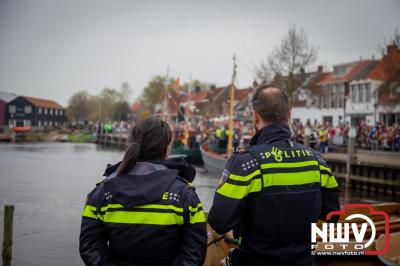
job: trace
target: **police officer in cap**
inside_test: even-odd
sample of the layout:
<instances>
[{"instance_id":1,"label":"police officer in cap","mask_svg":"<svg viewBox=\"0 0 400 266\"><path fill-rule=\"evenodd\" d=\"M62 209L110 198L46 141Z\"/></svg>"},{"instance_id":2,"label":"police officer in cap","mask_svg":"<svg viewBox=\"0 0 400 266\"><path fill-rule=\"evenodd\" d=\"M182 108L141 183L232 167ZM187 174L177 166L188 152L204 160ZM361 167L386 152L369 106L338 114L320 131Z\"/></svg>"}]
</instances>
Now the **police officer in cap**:
<instances>
[{"instance_id":1,"label":"police officer in cap","mask_svg":"<svg viewBox=\"0 0 400 266\"><path fill-rule=\"evenodd\" d=\"M311 251L311 224L320 219L324 220L329 212L340 209L339 200L339 188L336 180L327 164L320 154L311 149L293 141L291 130L288 125L290 118L288 95L281 89L269 87L259 87L252 98L253 117L256 133L252 139L249 147L242 151L234 153L227 163L222 175L222 181L215 194L213 204L207 220L216 232L223 234L233 229L235 237L238 241L239 245L222 264L239 265L314 265L314 260Z\"/></svg>"}]
</instances>

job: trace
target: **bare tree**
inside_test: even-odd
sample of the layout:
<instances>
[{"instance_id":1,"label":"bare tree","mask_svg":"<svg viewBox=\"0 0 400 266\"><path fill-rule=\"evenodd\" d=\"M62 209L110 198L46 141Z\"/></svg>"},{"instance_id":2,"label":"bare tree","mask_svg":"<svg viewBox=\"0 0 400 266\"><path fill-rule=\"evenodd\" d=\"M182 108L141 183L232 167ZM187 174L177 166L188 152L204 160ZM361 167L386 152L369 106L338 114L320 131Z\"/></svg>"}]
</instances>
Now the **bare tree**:
<instances>
[{"instance_id":1,"label":"bare tree","mask_svg":"<svg viewBox=\"0 0 400 266\"><path fill-rule=\"evenodd\" d=\"M261 85L268 84L272 81L274 74L274 73L267 63L266 62L262 62L259 67L256 67L256 76Z\"/></svg>"},{"instance_id":2,"label":"bare tree","mask_svg":"<svg viewBox=\"0 0 400 266\"><path fill-rule=\"evenodd\" d=\"M280 46L275 48L268 58L268 64L272 69L275 73L279 73L283 75L295 74L299 73L300 69L305 68L309 66L315 62L317 58L318 49L313 46L314 45L309 44L307 35L303 29L297 30L296 26L292 24L289 29L285 36L282 38Z\"/></svg>"},{"instance_id":3,"label":"bare tree","mask_svg":"<svg viewBox=\"0 0 400 266\"><path fill-rule=\"evenodd\" d=\"M379 44L378 45L377 49L381 56L384 56L386 52L386 47L393 44L400 48L400 32L399 27L396 27L396 28L392 36L388 39L384 38L383 42Z\"/></svg>"},{"instance_id":4,"label":"bare tree","mask_svg":"<svg viewBox=\"0 0 400 266\"><path fill-rule=\"evenodd\" d=\"M274 48L274 49L269 55L266 62L263 62L257 70L257 75L261 82L270 79L272 73L281 77L283 76L287 76L288 82L285 83L294 85L286 88L290 94L295 88L293 87L296 83L291 79L295 79L295 75L300 73L302 69L306 68L313 64L317 60L318 49L309 43L308 38L305 32L301 27L298 31L295 25L291 25L286 33L283 37L279 46Z\"/></svg>"}]
</instances>

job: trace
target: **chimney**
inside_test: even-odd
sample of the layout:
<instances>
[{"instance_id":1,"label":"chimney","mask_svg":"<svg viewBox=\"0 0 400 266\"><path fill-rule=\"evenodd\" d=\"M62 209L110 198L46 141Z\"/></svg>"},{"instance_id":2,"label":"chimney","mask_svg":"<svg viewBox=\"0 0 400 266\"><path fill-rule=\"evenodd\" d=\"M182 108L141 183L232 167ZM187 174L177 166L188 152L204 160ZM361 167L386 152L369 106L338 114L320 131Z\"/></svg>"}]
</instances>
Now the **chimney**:
<instances>
[{"instance_id":1,"label":"chimney","mask_svg":"<svg viewBox=\"0 0 400 266\"><path fill-rule=\"evenodd\" d=\"M322 65L318 65L317 73L318 71L318 73L322 73L323 71L323 66Z\"/></svg>"}]
</instances>

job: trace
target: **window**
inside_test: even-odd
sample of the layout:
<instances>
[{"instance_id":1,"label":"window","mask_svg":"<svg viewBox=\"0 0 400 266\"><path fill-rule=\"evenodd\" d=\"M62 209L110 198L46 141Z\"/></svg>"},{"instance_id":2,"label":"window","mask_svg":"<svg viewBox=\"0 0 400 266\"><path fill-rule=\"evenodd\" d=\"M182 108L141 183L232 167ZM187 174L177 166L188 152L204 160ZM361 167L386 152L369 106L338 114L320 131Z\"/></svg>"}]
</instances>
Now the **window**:
<instances>
[{"instance_id":1,"label":"window","mask_svg":"<svg viewBox=\"0 0 400 266\"><path fill-rule=\"evenodd\" d=\"M53 109L49 109L49 114L52 115L53 115Z\"/></svg>"},{"instance_id":2,"label":"window","mask_svg":"<svg viewBox=\"0 0 400 266\"><path fill-rule=\"evenodd\" d=\"M14 105L10 105L9 108L9 113L15 113L16 111L16 106Z\"/></svg>"},{"instance_id":3,"label":"window","mask_svg":"<svg viewBox=\"0 0 400 266\"><path fill-rule=\"evenodd\" d=\"M353 84L352 86L351 84L351 101L352 103L356 103L357 97L356 99L357 95L357 85Z\"/></svg>"},{"instance_id":4,"label":"window","mask_svg":"<svg viewBox=\"0 0 400 266\"><path fill-rule=\"evenodd\" d=\"M42 125L42 124L41 120L38 120L38 127L41 127Z\"/></svg>"},{"instance_id":5,"label":"window","mask_svg":"<svg viewBox=\"0 0 400 266\"><path fill-rule=\"evenodd\" d=\"M342 84L338 87L337 98L337 106L338 108L342 108L344 105L344 85Z\"/></svg>"},{"instance_id":6,"label":"window","mask_svg":"<svg viewBox=\"0 0 400 266\"><path fill-rule=\"evenodd\" d=\"M330 89L330 93L329 100L330 98L329 104L329 108L335 108L335 97L336 87L337 89L336 85L333 85Z\"/></svg>"},{"instance_id":7,"label":"window","mask_svg":"<svg viewBox=\"0 0 400 266\"><path fill-rule=\"evenodd\" d=\"M58 115L58 109L54 109L56 110L54 111L56 116Z\"/></svg>"},{"instance_id":8,"label":"window","mask_svg":"<svg viewBox=\"0 0 400 266\"><path fill-rule=\"evenodd\" d=\"M42 114L42 108L40 106L38 109L38 114Z\"/></svg>"},{"instance_id":9,"label":"window","mask_svg":"<svg viewBox=\"0 0 400 266\"><path fill-rule=\"evenodd\" d=\"M367 83L366 85L365 92L365 98L367 103L370 103L371 101L371 83Z\"/></svg>"},{"instance_id":10,"label":"window","mask_svg":"<svg viewBox=\"0 0 400 266\"><path fill-rule=\"evenodd\" d=\"M364 84L360 84L358 87L358 103L363 103L364 101L364 94L365 86Z\"/></svg>"},{"instance_id":11,"label":"window","mask_svg":"<svg viewBox=\"0 0 400 266\"><path fill-rule=\"evenodd\" d=\"M46 116L48 112L47 108L44 108L44 113Z\"/></svg>"},{"instance_id":12,"label":"window","mask_svg":"<svg viewBox=\"0 0 400 266\"><path fill-rule=\"evenodd\" d=\"M24 112L28 114L32 113L32 106L25 106L24 111Z\"/></svg>"},{"instance_id":13,"label":"window","mask_svg":"<svg viewBox=\"0 0 400 266\"><path fill-rule=\"evenodd\" d=\"M400 87L396 86L397 85L393 82L391 82L389 87L390 97L390 98L394 98L397 97L397 96L400 92Z\"/></svg>"},{"instance_id":14,"label":"window","mask_svg":"<svg viewBox=\"0 0 400 266\"><path fill-rule=\"evenodd\" d=\"M334 68L334 74L337 76L341 76L345 74L346 72L346 66L338 66Z\"/></svg>"},{"instance_id":15,"label":"window","mask_svg":"<svg viewBox=\"0 0 400 266\"><path fill-rule=\"evenodd\" d=\"M63 114L63 110L60 110L60 116L64 115Z\"/></svg>"}]
</instances>

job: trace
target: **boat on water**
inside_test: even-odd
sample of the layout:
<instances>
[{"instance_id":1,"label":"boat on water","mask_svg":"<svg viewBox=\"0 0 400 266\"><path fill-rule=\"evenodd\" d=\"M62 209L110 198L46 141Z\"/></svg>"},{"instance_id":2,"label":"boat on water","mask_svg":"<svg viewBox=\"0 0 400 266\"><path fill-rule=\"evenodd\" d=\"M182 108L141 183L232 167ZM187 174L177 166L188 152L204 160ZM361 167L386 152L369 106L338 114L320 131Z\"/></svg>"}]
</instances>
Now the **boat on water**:
<instances>
[{"instance_id":1,"label":"boat on water","mask_svg":"<svg viewBox=\"0 0 400 266\"><path fill-rule=\"evenodd\" d=\"M28 133L31 129L31 127L29 126L19 126L12 128L12 131L16 133Z\"/></svg>"},{"instance_id":2,"label":"boat on water","mask_svg":"<svg viewBox=\"0 0 400 266\"><path fill-rule=\"evenodd\" d=\"M231 86L230 91L229 126L229 131L226 145L220 145L220 140L209 141L201 145L200 149L205 168L206 168L209 173L219 178L222 174L224 168L228 159L233 151L233 143L234 121L234 106L235 92L236 88L234 83L236 78L236 58L234 54L233 61L233 72ZM219 146L223 146L222 148Z\"/></svg>"},{"instance_id":3,"label":"boat on water","mask_svg":"<svg viewBox=\"0 0 400 266\"><path fill-rule=\"evenodd\" d=\"M221 175L228 159L228 155L226 154L221 154L214 151L210 149L210 146L208 141L200 146L201 155L204 163L204 166L210 174L214 176L219 178Z\"/></svg>"},{"instance_id":4,"label":"boat on water","mask_svg":"<svg viewBox=\"0 0 400 266\"><path fill-rule=\"evenodd\" d=\"M199 164L203 163L203 162L200 150L198 144L191 145L185 145L182 141L178 140L175 140L172 147L171 151L171 155L179 156L185 158L186 161L193 164Z\"/></svg>"}]
</instances>

